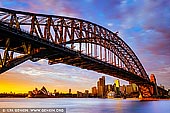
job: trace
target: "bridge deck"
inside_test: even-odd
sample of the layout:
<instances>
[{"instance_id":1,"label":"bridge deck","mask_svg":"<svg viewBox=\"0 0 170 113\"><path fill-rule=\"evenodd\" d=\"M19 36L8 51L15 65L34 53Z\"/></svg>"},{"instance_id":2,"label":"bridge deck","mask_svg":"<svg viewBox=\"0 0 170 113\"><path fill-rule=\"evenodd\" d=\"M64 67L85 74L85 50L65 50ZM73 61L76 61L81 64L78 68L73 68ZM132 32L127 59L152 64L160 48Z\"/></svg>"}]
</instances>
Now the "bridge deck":
<instances>
[{"instance_id":1,"label":"bridge deck","mask_svg":"<svg viewBox=\"0 0 170 113\"><path fill-rule=\"evenodd\" d=\"M16 52L22 54L24 54L24 52L23 48L19 48L21 45L22 47L22 43L30 43L33 48L41 48L39 53L32 55L31 59L36 58L45 59L49 60L49 64L51 64L55 62L58 63L64 63L70 65L79 67L84 69L93 70L97 72L107 74L116 77L135 83L141 83L145 82L147 83L148 81L132 73L120 68L114 66L106 62L104 62L96 58L94 58L84 54L82 54L78 51L72 50L66 47L64 47L60 45L48 42L48 41L41 39L35 36L29 34L25 32L19 31L18 31L15 29L10 28L10 31L9 28L5 25L1 25L0 23L0 34L1 32L0 41L0 48L5 48L5 43L8 38L10 38L11 42L9 50L10 48L11 52L15 47L15 53ZM17 48L18 46L18 49L16 49Z\"/></svg>"}]
</instances>

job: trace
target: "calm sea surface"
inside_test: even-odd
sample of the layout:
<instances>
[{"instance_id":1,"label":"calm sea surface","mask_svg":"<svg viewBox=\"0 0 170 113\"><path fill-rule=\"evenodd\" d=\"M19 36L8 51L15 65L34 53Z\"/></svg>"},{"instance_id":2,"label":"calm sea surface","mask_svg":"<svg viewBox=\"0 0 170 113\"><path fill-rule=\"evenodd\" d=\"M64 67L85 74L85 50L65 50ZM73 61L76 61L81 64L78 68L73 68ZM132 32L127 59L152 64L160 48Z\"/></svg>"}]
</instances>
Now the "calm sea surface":
<instances>
[{"instance_id":1,"label":"calm sea surface","mask_svg":"<svg viewBox=\"0 0 170 113\"><path fill-rule=\"evenodd\" d=\"M0 108L66 108L66 112L69 113L170 113L170 100L148 101L142 102L143 101L133 100L121 100L107 99L103 99L77 98L0 98Z\"/></svg>"}]
</instances>

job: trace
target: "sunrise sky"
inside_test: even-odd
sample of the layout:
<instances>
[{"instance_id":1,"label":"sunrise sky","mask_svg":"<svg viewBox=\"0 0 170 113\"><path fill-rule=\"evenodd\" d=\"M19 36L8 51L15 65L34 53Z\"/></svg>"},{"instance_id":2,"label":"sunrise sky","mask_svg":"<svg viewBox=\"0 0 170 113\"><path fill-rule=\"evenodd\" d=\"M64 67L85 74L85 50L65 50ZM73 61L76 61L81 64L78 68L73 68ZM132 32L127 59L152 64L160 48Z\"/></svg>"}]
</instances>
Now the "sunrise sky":
<instances>
[{"instance_id":1,"label":"sunrise sky","mask_svg":"<svg viewBox=\"0 0 170 113\"><path fill-rule=\"evenodd\" d=\"M166 88L170 88L170 0L0 0L0 7L11 9L44 14L67 16L87 20L100 25L114 32L119 31L119 35L132 49L136 54L145 68L148 74L154 73L157 79L157 83L165 85ZM35 63L28 61L0 75L0 92L8 92L12 91L17 93L22 92L27 92L34 89L36 87L40 89L42 86L46 86L48 90L52 91L56 89L61 92L68 92L68 89L71 88L73 92L80 91L84 91L85 89L89 89L93 86L95 86L98 78L105 74L97 73L93 71L85 70L75 67L69 66L64 64L48 65L46 60L41 60ZM113 83L115 78L106 75L106 83ZM122 81L121 83L124 84L128 82Z\"/></svg>"}]
</instances>

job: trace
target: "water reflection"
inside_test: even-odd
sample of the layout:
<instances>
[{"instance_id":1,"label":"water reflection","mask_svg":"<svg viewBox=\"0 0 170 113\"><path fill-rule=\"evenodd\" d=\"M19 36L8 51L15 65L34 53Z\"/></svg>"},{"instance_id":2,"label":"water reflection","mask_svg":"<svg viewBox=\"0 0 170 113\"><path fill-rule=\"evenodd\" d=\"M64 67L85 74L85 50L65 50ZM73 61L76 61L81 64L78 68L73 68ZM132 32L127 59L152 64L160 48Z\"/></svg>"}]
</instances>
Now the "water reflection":
<instances>
[{"instance_id":1,"label":"water reflection","mask_svg":"<svg viewBox=\"0 0 170 113\"><path fill-rule=\"evenodd\" d=\"M68 113L166 113L170 111L170 101L165 100L164 102L163 100L157 101L141 101L143 102L136 100L126 100L120 99L122 100L104 99L98 99L76 98L60 98L52 99L44 98L46 99L38 98L14 98L16 99L8 98L1 98L0 101L0 108L36 108L34 107L41 108L66 108L67 112Z\"/></svg>"}]
</instances>

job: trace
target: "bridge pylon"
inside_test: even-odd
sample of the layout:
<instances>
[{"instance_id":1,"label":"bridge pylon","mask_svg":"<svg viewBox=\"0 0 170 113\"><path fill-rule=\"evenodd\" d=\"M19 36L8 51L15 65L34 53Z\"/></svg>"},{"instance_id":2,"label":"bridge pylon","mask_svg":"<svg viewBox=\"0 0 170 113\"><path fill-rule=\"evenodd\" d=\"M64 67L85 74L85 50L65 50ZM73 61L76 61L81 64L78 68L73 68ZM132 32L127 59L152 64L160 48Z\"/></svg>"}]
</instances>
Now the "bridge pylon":
<instances>
[{"instance_id":1,"label":"bridge pylon","mask_svg":"<svg viewBox=\"0 0 170 113\"><path fill-rule=\"evenodd\" d=\"M155 85L150 87L152 95L158 97L159 95L157 85L156 78L154 74L151 74L150 77L150 82L154 84Z\"/></svg>"},{"instance_id":2,"label":"bridge pylon","mask_svg":"<svg viewBox=\"0 0 170 113\"><path fill-rule=\"evenodd\" d=\"M139 98L141 100L153 100L162 98L166 98L168 94L168 91L161 87L157 86L156 78L154 74L151 74L150 77L150 82L146 83L137 84L139 88L140 93Z\"/></svg>"}]
</instances>

